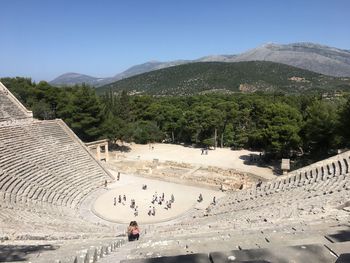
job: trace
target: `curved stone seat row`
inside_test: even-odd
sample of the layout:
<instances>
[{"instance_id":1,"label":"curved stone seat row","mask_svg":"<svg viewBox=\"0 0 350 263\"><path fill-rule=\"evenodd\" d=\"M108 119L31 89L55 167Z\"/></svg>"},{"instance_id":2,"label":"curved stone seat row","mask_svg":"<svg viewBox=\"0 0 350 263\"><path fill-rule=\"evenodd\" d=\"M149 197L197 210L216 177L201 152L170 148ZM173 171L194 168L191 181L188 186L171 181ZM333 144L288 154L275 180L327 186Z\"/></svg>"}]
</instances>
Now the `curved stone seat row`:
<instances>
[{"instance_id":1,"label":"curved stone seat row","mask_svg":"<svg viewBox=\"0 0 350 263\"><path fill-rule=\"evenodd\" d=\"M36 236L41 238L50 236L50 239L59 238L65 239L87 236L92 237L105 235L112 231L109 226L97 225L88 222L67 211L43 210L22 211L18 209L2 208L0 216L0 228L2 232L7 234L9 239L29 239Z\"/></svg>"},{"instance_id":2,"label":"curved stone seat row","mask_svg":"<svg viewBox=\"0 0 350 263\"><path fill-rule=\"evenodd\" d=\"M27 115L22 111L15 105L13 103L10 99L9 96L10 96L8 92L4 92L0 86L0 122L9 119L16 119L27 118Z\"/></svg>"},{"instance_id":3,"label":"curved stone seat row","mask_svg":"<svg viewBox=\"0 0 350 263\"><path fill-rule=\"evenodd\" d=\"M289 177L293 176L316 177L325 177L334 176L342 174L347 174L350 172L349 168L350 160L350 151L348 151L334 156L325 160L320 161L291 172L286 176Z\"/></svg>"},{"instance_id":4,"label":"curved stone seat row","mask_svg":"<svg viewBox=\"0 0 350 263\"><path fill-rule=\"evenodd\" d=\"M31 204L37 206L46 203L54 205L75 208L79 205L83 198L94 189L100 187L104 181L110 179L106 173L81 144L77 142L76 138L67 133L58 120L52 121L35 121L26 125L17 125L0 127L0 192L4 193L0 198L0 205L3 207L10 207L14 208L18 206L28 209L32 209Z\"/></svg>"},{"instance_id":5,"label":"curved stone seat row","mask_svg":"<svg viewBox=\"0 0 350 263\"><path fill-rule=\"evenodd\" d=\"M183 219L181 223L157 226L147 233L156 239L159 237L170 239L191 238L194 236L202 237L208 235L218 236L219 233L225 235L232 230L245 232L248 231L254 231L259 232L264 231L274 231L283 225L290 228L297 226L304 228L311 224L317 223L322 224L329 220L335 224L338 222L346 221L350 218L345 211L332 209L326 206L327 202L326 203L323 195L322 197L314 198L313 201L304 206L291 207L290 203L284 202L243 209L244 208L225 213L211 214L204 217L189 218ZM333 201L341 202L345 198L349 198L350 194L344 195L343 193L332 197Z\"/></svg>"},{"instance_id":6,"label":"curved stone seat row","mask_svg":"<svg viewBox=\"0 0 350 263\"><path fill-rule=\"evenodd\" d=\"M13 239L59 239L77 238L86 236L95 237L102 235L112 234L110 227L94 224L79 217L77 211L84 198L95 189L101 187L105 180L111 180L110 174L95 160L82 143L66 125L61 120L39 121L32 118L32 112L28 111L0 82L0 228L0 240Z\"/></svg>"},{"instance_id":7,"label":"curved stone seat row","mask_svg":"<svg viewBox=\"0 0 350 263\"><path fill-rule=\"evenodd\" d=\"M245 198L245 194L252 195L258 195L267 191L282 190L294 187L302 186L307 184L311 184L315 182L324 181L336 176L342 175L346 175L350 173L349 167L350 161L350 151L340 154L319 162L310 165L297 170L293 171L286 175L270 181L265 182L258 188L254 187L245 191L237 192L236 195Z\"/></svg>"},{"instance_id":8,"label":"curved stone seat row","mask_svg":"<svg viewBox=\"0 0 350 263\"><path fill-rule=\"evenodd\" d=\"M340 218L349 218L349 212L337 209L350 199L350 175L347 164L350 162L349 156L349 152L347 152L292 172L289 174L264 183L259 187L255 187L227 194L226 196L218 200L216 205L209 206L206 213L197 212L182 218L179 223L168 225L157 226L156 232L161 233L166 236L179 236L203 232L203 226L211 226L205 231L214 233L226 229L240 229L244 230L251 229L261 230L267 228L276 228L285 220L298 224L305 222L321 221L328 217L333 220L337 220Z\"/></svg>"}]
</instances>

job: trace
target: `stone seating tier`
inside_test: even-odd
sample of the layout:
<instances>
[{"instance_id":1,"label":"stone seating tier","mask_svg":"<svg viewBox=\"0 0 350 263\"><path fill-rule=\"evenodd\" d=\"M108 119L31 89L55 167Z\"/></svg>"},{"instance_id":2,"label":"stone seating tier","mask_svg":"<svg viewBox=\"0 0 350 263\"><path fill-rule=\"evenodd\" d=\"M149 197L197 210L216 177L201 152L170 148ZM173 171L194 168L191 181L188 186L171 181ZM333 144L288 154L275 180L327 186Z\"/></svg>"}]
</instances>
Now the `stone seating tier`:
<instances>
[{"instance_id":1,"label":"stone seating tier","mask_svg":"<svg viewBox=\"0 0 350 263\"><path fill-rule=\"evenodd\" d=\"M192 234L198 231L203 232L202 226L209 226L208 231L216 232L221 230L225 231L228 227L236 229L255 229L257 230L268 227L275 228L284 220L288 221L293 220L296 222L306 222L310 223L316 219L324 220L324 218L329 217L336 220L345 218L349 218L349 212L340 209L350 198L350 178L346 164L349 160L349 152L348 152L309 166L309 169L304 168L302 172L291 173L278 179L263 183L261 187L255 187L248 189L231 193L218 200L216 205L211 205L205 213L201 212L196 212L188 215L178 220L181 222L169 225L165 224L158 226L156 232L167 237L173 236L177 236L181 233ZM330 169L327 168L327 173L312 174L310 171L317 168L320 172L322 167L334 167L332 163L337 162L342 159L343 164L342 168Z\"/></svg>"},{"instance_id":2,"label":"stone seating tier","mask_svg":"<svg viewBox=\"0 0 350 263\"><path fill-rule=\"evenodd\" d=\"M10 119L20 119L27 118L26 114L16 105L10 100L8 93L5 92L0 89L0 122L3 121Z\"/></svg>"},{"instance_id":3,"label":"stone seating tier","mask_svg":"<svg viewBox=\"0 0 350 263\"><path fill-rule=\"evenodd\" d=\"M16 125L0 127L0 190L2 198L0 205L3 207L14 207L19 206L30 209L32 207L26 207L35 201L36 206L44 203L48 203L59 206L66 206L75 209L84 197L93 190L101 186L105 180L110 180L109 176L94 159L76 138L67 132L67 128L63 126L60 120L55 120L51 121L35 121L26 125Z\"/></svg>"},{"instance_id":4,"label":"stone seating tier","mask_svg":"<svg viewBox=\"0 0 350 263\"><path fill-rule=\"evenodd\" d=\"M113 232L111 228L107 226L90 223L67 211L59 210L56 208L52 208L51 210L47 207L46 211L42 210L43 211L36 210L30 211L6 208L1 208L0 223L0 236L11 240L26 239L71 239L91 237L96 238L106 236L113 236Z\"/></svg>"},{"instance_id":5,"label":"stone seating tier","mask_svg":"<svg viewBox=\"0 0 350 263\"><path fill-rule=\"evenodd\" d=\"M205 225L202 225L193 232L186 231L175 233L168 225L171 236L161 234L157 235L158 226L153 229L145 229L142 234L140 241L128 243L123 252L116 253L102 260L101 263L119 262L122 255L126 255L125 258L131 260L124 262L153 262L151 258L158 258L170 256L165 262L183 262L174 259L180 255L201 253L210 254L215 251L228 251L233 250L242 252L256 250L274 250L274 254L285 247L298 246L306 252L308 246L312 246L317 243L326 252L322 257L326 254L332 256L325 261L317 257L321 254L319 250L309 250L307 253L309 261L302 258L297 259L292 257L300 254L295 251L292 255L280 253L279 260L270 258L267 262L335 262L338 255L334 255L327 247L332 246L333 242L325 238L330 235L337 236L344 233L349 233L349 218L342 221L333 220L329 218L318 219L306 224L300 224L300 222L281 222L280 224L270 228L262 227L258 230L247 227L242 230L238 230L232 229L231 225L227 224L224 229L216 231L214 226L211 231L207 233ZM232 259L230 261L226 256L226 260L221 262L237 262ZM338 251L344 251L344 247L349 249L349 245L343 247Z\"/></svg>"}]
</instances>

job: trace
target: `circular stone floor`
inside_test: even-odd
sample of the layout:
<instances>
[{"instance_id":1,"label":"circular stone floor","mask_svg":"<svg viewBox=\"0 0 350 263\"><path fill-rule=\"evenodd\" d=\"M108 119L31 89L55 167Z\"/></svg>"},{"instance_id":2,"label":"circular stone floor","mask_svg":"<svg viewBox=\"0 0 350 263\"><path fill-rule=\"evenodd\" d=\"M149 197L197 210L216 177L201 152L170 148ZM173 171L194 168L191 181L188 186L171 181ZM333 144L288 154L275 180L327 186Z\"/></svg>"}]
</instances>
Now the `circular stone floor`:
<instances>
[{"instance_id":1,"label":"circular stone floor","mask_svg":"<svg viewBox=\"0 0 350 263\"><path fill-rule=\"evenodd\" d=\"M135 220L140 223L152 223L166 221L178 217L193 207L204 209L212 202L214 195L217 199L225 194L223 192L196 187L150 179L129 175L122 174L120 180L108 186L108 191L97 198L93 205L93 209L96 214L106 220L118 223L128 223L133 220ZM173 193L175 200L170 209L166 210L164 203L161 205L155 203L151 204L152 198L156 192L160 197L164 192L165 201L169 201ZM130 208L131 199L135 199L136 205L138 208L138 216L134 216L134 210ZM149 207L155 207L156 212L155 216L148 216ZM126 202L118 203L118 195L126 195ZM200 203L197 202L200 192L204 200ZM143 190L141 186L147 184L147 190ZM117 200L116 205L114 205L114 196ZM111 171L115 176L117 172Z\"/></svg>"}]
</instances>

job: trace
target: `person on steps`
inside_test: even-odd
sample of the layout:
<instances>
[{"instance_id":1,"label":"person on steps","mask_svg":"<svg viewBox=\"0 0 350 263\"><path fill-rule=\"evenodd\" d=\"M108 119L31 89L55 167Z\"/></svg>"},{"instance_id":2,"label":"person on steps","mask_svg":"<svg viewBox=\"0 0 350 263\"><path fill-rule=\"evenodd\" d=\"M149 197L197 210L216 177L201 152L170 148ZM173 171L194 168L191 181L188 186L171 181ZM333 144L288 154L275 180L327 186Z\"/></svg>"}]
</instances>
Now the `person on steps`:
<instances>
[{"instance_id":1,"label":"person on steps","mask_svg":"<svg viewBox=\"0 0 350 263\"><path fill-rule=\"evenodd\" d=\"M128 240L128 241L132 241L139 240L140 232L139 226L138 225L136 221L131 221L127 230Z\"/></svg>"}]
</instances>

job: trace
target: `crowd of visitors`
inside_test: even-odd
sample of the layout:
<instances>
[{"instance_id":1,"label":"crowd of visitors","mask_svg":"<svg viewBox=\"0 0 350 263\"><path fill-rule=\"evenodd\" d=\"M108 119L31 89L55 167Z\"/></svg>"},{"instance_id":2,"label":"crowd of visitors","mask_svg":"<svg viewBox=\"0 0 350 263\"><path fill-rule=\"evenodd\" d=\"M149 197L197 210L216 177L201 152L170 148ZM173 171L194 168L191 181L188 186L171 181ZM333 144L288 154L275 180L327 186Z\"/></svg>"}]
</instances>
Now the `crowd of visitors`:
<instances>
[{"instance_id":1,"label":"crowd of visitors","mask_svg":"<svg viewBox=\"0 0 350 263\"><path fill-rule=\"evenodd\" d=\"M172 193L169 199L165 199L165 193L159 194L156 191L153 195L148 211L148 216L155 216L156 214L156 206L158 209L163 207L166 211L167 210L171 209L172 205L175 201L175 197ZM125 194L123 195L119 195L117 201L117 197L113 197L113 205L117 207L117 204L126 205L127 199L126 195ZM136 204L136 200L131 198L130 201L130 208L134 211L134 215L136 218L139 214L138 207ZM147 190L147 185L143 185L142 188L143 190Z\"/></svg>"},{"instance_id":2,"label":"crowd of visitors","mask_svg":"<svg viewBox=\"0 0 350 263\"><path fill-rule=\"evenodd\" d=\"M147 212L148 217L156 216L157 210L162 209L168 210L171 209L175 201L174 193L167 197L164 192L158 194L156 190L151 199ZM136 203L136 199L128 197L124 194L120 194L113 197L113 206L124 205L122 206L128 205L132 210L135 218L139 215L139 208ZM131 241L139 240L140 234L140 229L136 221L131 221L127 229L128 240ZM203 196L200 192L197 202L203 202ZM141 189L147 192L148 188L146 184L143 184ZM216 204L216 197L214 196L211 204L214 205ZM120 180L120 173L118 173L117 180ZM107 186L107 184L104 185Z\"/></svg>"}]
</instances>

